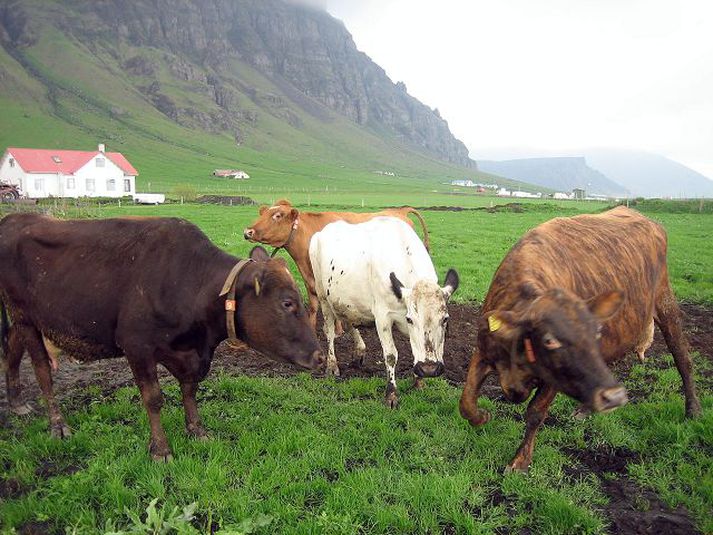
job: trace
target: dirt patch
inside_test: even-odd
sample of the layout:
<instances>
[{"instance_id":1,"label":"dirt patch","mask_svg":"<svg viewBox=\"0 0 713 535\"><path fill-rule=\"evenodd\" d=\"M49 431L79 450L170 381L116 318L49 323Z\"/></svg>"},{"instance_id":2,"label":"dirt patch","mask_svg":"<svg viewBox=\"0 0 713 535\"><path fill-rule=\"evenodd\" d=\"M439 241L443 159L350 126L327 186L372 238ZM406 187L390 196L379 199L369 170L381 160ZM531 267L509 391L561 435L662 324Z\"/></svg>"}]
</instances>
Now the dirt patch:
<instances>
[{"instance_id":1,"label":"dirt patch","mask_svg":"<svg viewBox=\"0 0 713 535\"><path fill-rule=\"evenodd\" d=\"M663 533L677 535L699 534L686 509L682 507L673 509L660 500L654 491L642 487L628 477L628 464L639 462L640 454L624 448L603 447L580 450L568 448L562 450L578 463L566 468L565 473L573 479L592 472L599 478L602 490L610 499L603 511L610 521L609 534L645 535Z\"/></svg>"},{"instance_id":2,"label":"dirt patch","mask_svg":"<svg viewBox=\"0 0 713 535\"><path fill-rule=\"evenodd\" d=\"M78 364L65 359L61 361L60 368L54 375L55 391L65 407L83 406L98 401L118 388L134 384L129 368L123 358ZM456 386L465 382L468 364L477 341L476 321L480 308L472 305L451 304L449 308L450 319L444 352L445 379ZM250 349L236 350L223 343L216 351L212 365L211 376L221 371L235 375L288 377L301 371L287 363L274 361ZM374 327L359 329L367 346L367 353L361 368L353 354L353 344L349 336L345 334L336 340L335 347L342 378L363 377L385 377L381 347ZM683 304L684 325L693 349L713 360L713 311L699 305ZM399 355L397 371L398 377L411 377L412 358L408 338L394 330L394 337ZM29 360L24 358L21 368L21 381L24 387L23 398L39 410L38 399L40 395ZM654 343L648 353L647 366L659 366L656 355L669 352L657 328ZM501 395L497 380L492 375L483 386L483 395L494 399ZM635 361L633 356L616 363L615 374L624 378ZM0 388L0 415L5 416L7 407L5 388ZM168 371L159 368L162 380L169 377ZM326 345L322 331L318 328L322 344Z\"/></svg>"},{"instance_id":3,"label":"dirt patch","mask_svg":"<svg viewBox=\"0 0 713 535\"><path fill-rule=\"evenodd\" d=\"M422 211L446 211L451 212L474 211L485 211L489 213L499 213L503 212L514 213L521 213L525 211L523 205L520 203L509 203L505 204L498 204L488 207L478 207L466 208L459 206L441 206L417 207L417 210Z\"/></svg>"},{"instance_id":4,"label":"dirt patch","mask_svg":"<svg viewBox=\"0 0 713 535\"><path fill-rule=\"evenodd\" d=\"M12 478L8 479L0 479L0 499L15 499L29 492L30 488L29 486L15 479Z\"/></svg>"},{"instance_id":5,"label":"dirt patch","mask_svg":"<svg viewBox=\"0 0 713 535\"><path fill-rule=\"evenodd\" d=\"M204 204L213 204L233 206L246 205L256 205L257 203L249 197L241 196L232 196L210 195L204 195L197 198L196 202Z\"/></svg>"},{"instance_id":6,"label":"dirt patch","mask_svg":"<svg viewBox=\"0 0 713 535\"><path fill-rule=\"evenodd\" d=\"M51 535L64 533L64 532L48 521L31 521L33 522L28 522L20 526L17 530L18 535L46 535L51 534Z\"/></svg>"}]
</instances>

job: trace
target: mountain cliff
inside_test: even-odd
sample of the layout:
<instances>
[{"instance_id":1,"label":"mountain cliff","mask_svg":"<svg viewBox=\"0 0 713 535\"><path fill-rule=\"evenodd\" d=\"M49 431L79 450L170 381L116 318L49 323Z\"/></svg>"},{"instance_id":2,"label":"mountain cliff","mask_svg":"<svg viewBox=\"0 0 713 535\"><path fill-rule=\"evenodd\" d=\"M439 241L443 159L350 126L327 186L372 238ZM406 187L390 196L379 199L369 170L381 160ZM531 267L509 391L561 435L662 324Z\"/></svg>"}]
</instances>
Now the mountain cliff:
<instances>
[{"instance_id":1,"label":"mountain cliff","mask_svg":"<svg viewBox=\"0 0 713 535\"><path fill-rule=\"evenodd\" d=\"M54 116L70 122L83 123L77 108L109 115L112 120L125 122L143 113L147 105L178 125L211 133L229 133L236 143L260 149L270 144L266 137L280 137L279 129L302 131L308 137L326 137L326 144L333 143L334 130L343 129L337 115L366 132L341 136L347 138L360 137L366 146L375 145L374 136L402 154L411 151L458 166L472 167L466 147L450 133L447 123L434 111L409 95L403 83L394 84L380 67L358 50L343 24L323 11L279 0L106 0L91 2L76 0L50 1L4 1L0 6L0 42L9 58L0 61L0 92L14 99L19 90L25 98L45 92ZM293 131L282 140L295 139ZM73 104L62 103L70 96ZM74 124L87 130L87 124Z\"/></svg>"}]
</instances>

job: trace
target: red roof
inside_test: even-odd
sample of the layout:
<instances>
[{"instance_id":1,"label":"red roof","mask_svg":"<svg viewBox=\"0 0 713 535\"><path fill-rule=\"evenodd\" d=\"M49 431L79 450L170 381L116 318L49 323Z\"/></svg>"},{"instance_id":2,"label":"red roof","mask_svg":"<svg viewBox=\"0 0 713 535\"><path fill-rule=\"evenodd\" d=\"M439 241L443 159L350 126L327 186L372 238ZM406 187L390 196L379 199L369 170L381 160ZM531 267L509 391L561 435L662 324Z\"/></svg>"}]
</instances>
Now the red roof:
<instances>
[{"instance_id":1,"label":"red roof","mask_svg":"<svg viewBox=\"0 0 713 535\"><path fill-rule=\"evenodd\" d=\"M98 151L88 151L17 148L11 147L7 150L15 159L23 170L28 173L52 173L73 174L91 160L102 153ZM137 176L138 172L120 152L107 152L103 154L128 175Z\"/></svg>"}]
</instances>

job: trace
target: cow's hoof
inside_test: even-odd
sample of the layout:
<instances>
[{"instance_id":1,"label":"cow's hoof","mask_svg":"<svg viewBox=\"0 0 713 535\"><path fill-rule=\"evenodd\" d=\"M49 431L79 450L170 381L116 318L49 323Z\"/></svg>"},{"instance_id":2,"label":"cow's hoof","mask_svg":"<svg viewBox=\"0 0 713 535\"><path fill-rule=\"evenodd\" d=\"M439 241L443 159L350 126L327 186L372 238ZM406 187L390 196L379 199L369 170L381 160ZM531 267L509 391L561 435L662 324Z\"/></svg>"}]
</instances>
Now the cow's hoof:
<instances>
[{"instance_id":1,"label":"cow's hoof","mask_svg":"<svg viewBox=\"0 0 713 535\"><path fill-rule=\"evenodd\" d=\"M518 473L523 474L527 474L529 470L530 466L529 464L524 465L516 462L514 462L504 468L504 474Z\"/></svg>"},{"instance_id":2,"label":"cow's hoof","mask_svg":"<svg viewBox=\"0 0 713 535\"><path fill-rule=\"evenodd\" d=\"M56 424L52 424L50 430L50 437L59 439L68 438L72 436L71 429L63 422L61 422Z\"/></svg>"},{"instance_id":3,"label":"cow's hoof","mask_svg":"<svg viewBox=\"0 0 713 535\"><path fill-rule=\"evenodd\" d=\"M202 425L200 426L191 426L186 428L186 431L189 436L195 439L203 441L209 440L211 438L209 434Z\"/></svg>"},{"instance_id":4,"label":"cow's hoof","mask_svg":"<svg viewBox=\"0 0 713 535\"><path fill-rule=\"evenodd\" d=\"M384 397L384 402L385 406L391 409L394 409L398 407L399 400L397 395L395 395L397 394L393 392L388 394Z\"/></svg>"},{"instance_id":5,"label":"cow's hoof","mask_svg":"<svg viewBox=\"0 0 713 535\"><path fill-rule=\"evenodd\" d=\"M167 463L173 460L173 457L170 448L166 445L160 446L155 443L152 440L149 445L149 450L152 460L158 462L162 462Z\"/></svg>"},{"instance_id":6,"label":"cow's hoof","mask_svg":"<svg viewBox=\"0 0 713 535\"><path fill-rule=\"evenodd\" d=\"M490 419L490 414L488 411L481 409L477 409L474 414L470 414L465 412L461 408L461 413L462 417L468 421L472 427L478 427L483 425L487 423Z\"/></svg>"},{"instance_id":7,"label":"cow's hoof","mask_svg":"<svg viewBox=\"0 0 713 535\"><path fill-rule=\"evenodd\" d=\"M170 452L163 454L157 453L153 453L151 454L152 460L156 462L167 463L172 462L173 458L172 454Z\"/></svg>"},{"instance_id":8,"label":"cow's hoof","mask_svg":"<svg viewBox=\"0 0 713 535\"><path fill-rule=\"evenodd\" d=\"M325 371L325 376L330 377L330 376L339 377L340 375L340 371L337 365L330 366L329 364L328 364Z\"/></svg>"},{"instance_id":9,"label":"cow's hoof","mask_svg":"<svg viewBox=\"0 0 713 535\"><path fill-rule=\"evenodd\" d=\"M686 410L685 412L686 418L696 418L702 415L701 403L697 400L695 402L686 404Z\"/></svg>"},{"instance_id":10,"label":"cow's hoof","mask_svg":"<svg viewBox=\"0 0 713 535\"><path fill-rule=\"evenodd\" d=\"M591 415L591 410L584 406L580 405L572 412L571 417L575 419L580 421L585 419Z\"/></svg>"},{"instance_id":11,"label":"cow's hoof","mask_svg":"<svg viewBox=\"0 0 713 535\"><path fill-rule=\"evenodd\" d=\"M33 411L32 407L26 403L12 406L9 407L10 412L18 416L25 416L31 414Z\"/></svg>"}]
</instances>

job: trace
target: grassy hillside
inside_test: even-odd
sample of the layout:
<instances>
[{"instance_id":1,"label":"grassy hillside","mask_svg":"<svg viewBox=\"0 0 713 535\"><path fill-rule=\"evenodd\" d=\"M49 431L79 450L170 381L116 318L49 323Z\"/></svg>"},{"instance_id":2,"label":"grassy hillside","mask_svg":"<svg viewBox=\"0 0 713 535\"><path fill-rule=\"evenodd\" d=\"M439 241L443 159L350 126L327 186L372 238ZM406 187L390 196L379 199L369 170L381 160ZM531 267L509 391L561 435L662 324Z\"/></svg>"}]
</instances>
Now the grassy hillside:
<instances>
[{"instance_id":1,"label":"grassy hillside","mask_svg":"<svg viewBox=\"0 0 713 535\"><path fill-rule=\"evenodd\" d=\"M221 68L241 91L231 93L245 120L240 126L240 145L235 133L219 123L222 111L216 103L210 86L195 80L181 80L167 68L176 63L208 77L206 69L170 52L148 48L133 49L121 43L99 43L90 48L51 24L54 2L27 2L26 6L33 20L33 44L0 48L0 104L3 110L3 127L0 131L0 149L9 146L89 149L104 141L108 149L123 152L139 171L138 189L168 192L177 184L189 184L203 192L234 192L237 183L209 176L214 168L237 167L245 169L252 177L249 184L257 188L290 187L319 190L329 186L370 192L375 186L402 190L429 190L451 180L465 177L493 183L491 176L438 161L390 137L361 127L301 94L270 79L237 58ZM153 84L181 110L189 110L177 121L159 111L146 87ZM156 67L150 77L126 72L127 59L137 57ZM395 172L396 177L380 175L379 171ZM205 124L207 117L217 118L215 123ZM513 181L499 180L505 185L514 185Z\"/></svg>"}]
</instances>

